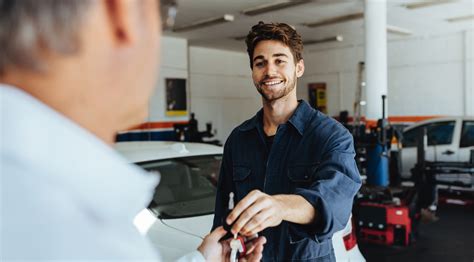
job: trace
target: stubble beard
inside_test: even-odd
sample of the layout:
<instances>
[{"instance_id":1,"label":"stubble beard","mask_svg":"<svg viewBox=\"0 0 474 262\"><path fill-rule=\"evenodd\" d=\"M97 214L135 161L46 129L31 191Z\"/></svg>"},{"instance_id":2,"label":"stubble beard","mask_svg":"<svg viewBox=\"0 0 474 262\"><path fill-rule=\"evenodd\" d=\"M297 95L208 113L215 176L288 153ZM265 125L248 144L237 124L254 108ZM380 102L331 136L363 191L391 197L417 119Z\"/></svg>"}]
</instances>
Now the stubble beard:
<instances>
[{"instance_id":1,"label":"stubble beard","mask_svg":"<svg viewBox=\"0 0 474 262\"><path fill-rule=\"evenodd\" d=\"M297 77L295 73L292 79L289 79L289 81L284 87L284 88L275 92L272 92L271 97L270 95L265 93L260 82L254 83L255 87L262 97L264 101L264 103L271 103L276 101L288 95L296 86L296 81Z\"/></svg>"}]
</instances>

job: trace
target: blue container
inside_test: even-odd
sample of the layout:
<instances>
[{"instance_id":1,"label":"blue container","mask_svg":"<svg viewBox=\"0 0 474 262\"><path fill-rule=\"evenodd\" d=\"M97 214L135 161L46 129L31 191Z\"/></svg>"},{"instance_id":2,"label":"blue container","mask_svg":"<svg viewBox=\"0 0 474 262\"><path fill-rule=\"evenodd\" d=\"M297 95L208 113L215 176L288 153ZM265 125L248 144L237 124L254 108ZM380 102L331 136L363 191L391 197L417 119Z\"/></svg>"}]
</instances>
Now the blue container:
<instances>
[{"instance_id":1,"label":"blue container","mask_svg":"<svg viewBox=\"0 0 474 262\"><path fill-rule=\"evenodd\" d=\"M386 148L380 144L378 144L373 147L370 147L367 153L367 184L375 186L389 186L389 171L388 158L386 154L385 155Z\"/></svg>"}]
</instances>

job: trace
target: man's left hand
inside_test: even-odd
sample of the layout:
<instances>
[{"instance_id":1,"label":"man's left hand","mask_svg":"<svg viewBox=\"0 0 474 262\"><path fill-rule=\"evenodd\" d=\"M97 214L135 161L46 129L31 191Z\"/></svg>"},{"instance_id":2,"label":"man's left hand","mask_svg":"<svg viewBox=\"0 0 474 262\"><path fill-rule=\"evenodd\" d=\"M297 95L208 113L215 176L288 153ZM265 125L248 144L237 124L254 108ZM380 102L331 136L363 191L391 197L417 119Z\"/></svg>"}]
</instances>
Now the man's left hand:
<instances>
[{"instance_id":1,"label":"man's left hand","mask_svg":"<svg viewBox=\"0 0 474 262\"><path fill-rule=\"evenodd\" d=\"M274 196L271 196L258 190L253 190L235 206L231 213L227 217L226 221L229 225L236 221L231 230L233 234L239 233L245 236L251 236L265 229L265 228L277 226L282 222L286 212L285 203L279 199L278 195Z\"/></svg>"}]
</instances>

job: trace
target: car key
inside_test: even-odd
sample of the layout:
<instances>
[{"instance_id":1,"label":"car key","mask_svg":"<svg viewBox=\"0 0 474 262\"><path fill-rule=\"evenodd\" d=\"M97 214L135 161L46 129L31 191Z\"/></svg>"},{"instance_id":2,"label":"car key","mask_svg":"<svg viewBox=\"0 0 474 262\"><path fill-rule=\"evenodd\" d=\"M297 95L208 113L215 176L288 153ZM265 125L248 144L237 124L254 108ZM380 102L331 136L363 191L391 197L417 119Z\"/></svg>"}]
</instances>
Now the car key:
<instances>
[{"instance_id":1,"label":"car key","mask_svg":"<svg viewBox=\"0 0 474 262\"><path fill-rule=\"evenodd\" d=\"M235 238L236 237L231 234L231 229L232 225L227 224L226 219L234 207L235 206L234 197L234 193L232 192L229 193L229 198L227 211L223 217L222 220L222 224L225 230L228 232L221 240L226 239L233 237Z\"/></svg>"},{"instance_id":2,"label":"car key","mask_svg":"<svg viewBox=\"0 0 474 262\"><path fill-rule=\"evenodd\" d=\"M239 236L240 237L235 236L234 239L231 240L230 245L231 249L230 258L230 262L236 262L238 257L239 257L239 252L241 256L242 255L245 254L246 248L245 244L244 243L243 238Z\"/></svg>"}]
</instances>

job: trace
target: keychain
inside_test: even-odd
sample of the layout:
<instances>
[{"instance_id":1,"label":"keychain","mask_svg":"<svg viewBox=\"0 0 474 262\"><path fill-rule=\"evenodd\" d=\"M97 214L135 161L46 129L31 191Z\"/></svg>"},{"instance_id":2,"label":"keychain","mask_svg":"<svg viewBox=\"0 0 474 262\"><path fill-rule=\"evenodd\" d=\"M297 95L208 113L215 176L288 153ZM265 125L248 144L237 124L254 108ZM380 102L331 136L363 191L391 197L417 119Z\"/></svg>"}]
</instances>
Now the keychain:
<instances>
[{"instance_id":1,"label":"keychain","mask_svg":"<svg viewBox=\"0 0 474 262\"><path fill-rule=\"evenodd\" d=\"M242 237L240 236L237 237L231 240L230 245L231 249L230 260L232 262L236 262L238 257L239 257L239 258L245 254L246 250L245 244Z\"/></svg>"},{"instance_id":2,"label":"keychain","mask_svg":"<svg viewBox=\"0 0 474 262\"><path fill-rule=\"evenodd\" d=\"M246 251L246 247L245 243L246 241L250 241L258 237L258 233L248 238L246 238L237 234L234 234L232 239L230 243L231 251L230 258L230 262L236 262L237 258L241 258L245 255ZM234 193L230 191L229 196L228 209L228 213L230 213L234 207ZM230 230L231 225L228 225L228 229L225 230L231 231Z\"/></svg>"},{"instance_id":3,"label":"keychain","mask_svg":"<svg viewBox=\"0 0 474 262\"><path fill-rule=\"evenodd\" d=\"M234 234L233 238L230 243L231 251L230 258L230 262L234 262L237 261L238 253L242 254L243 252L244 254L245 245L243 241L242 237L240 237L236 234ZM234 194L235 193L231 192L229 193L228 212L230 213L234 207ZM230 224L229 226L229 232L230 230Z\"/></svg>"}]
</instances>

